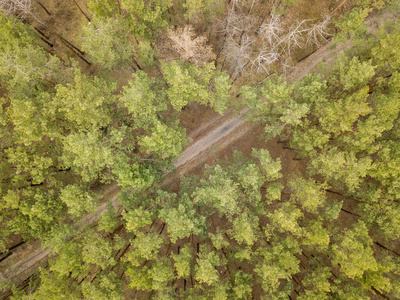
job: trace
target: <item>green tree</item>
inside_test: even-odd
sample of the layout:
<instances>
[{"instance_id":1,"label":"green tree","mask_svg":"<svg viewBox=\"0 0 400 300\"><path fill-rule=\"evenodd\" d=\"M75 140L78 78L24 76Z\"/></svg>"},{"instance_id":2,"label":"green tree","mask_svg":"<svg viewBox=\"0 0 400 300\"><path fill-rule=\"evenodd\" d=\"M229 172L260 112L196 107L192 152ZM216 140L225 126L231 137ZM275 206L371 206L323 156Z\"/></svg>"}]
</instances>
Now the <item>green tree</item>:
<instances>
[{"instance_id":1,"label":"green tree","mask_svg":"<svg viewBox=\"0 0 400 300\"><path fill-rule=\"evenodd\" d=\"M123 89L123 94L118 98L121 103L133 117L135 127L139 128L150 129L156 124L161 112L167 109L167 104L164 93L160 86L158 80L149 76L144 71L139 71L134 74L134 80L130 81Z\"/></svg>"},{"instance_id":2,"label":"green tree","mask_svg":"<svg viewBox=\"0 0 400 300\"><path fill-rule=\"evenodd\" d=\"M281 281L290 280L291 276L299 271L299 260L293 255L301 251L296 241L292 237L287 237L286 239L277 241L266 247L260 247L258 250L260 254L259 261L254 270L258 277L258 281L260 282L265 293L269 295L273 294L279 289Z\"/></svg>"},{"instance_id":3,"label":"green tree","mask_svg":"<svg viewBox=\"0 0 400 300\"><path fill-rule=\"evenodd\" d=\"M129 21L131 30L139 37L143 36L147 38L154 38L154 34L159 30L163 30L168 26L168 22L167 22L169 14L167 9L172 6L172 1L153 0L150 2L146 2L142 0L120 0L121 8L127 12L127 17Z\"/></svg>"},{"instance_id":4,"label":"green tree","mask_svg":"<svg viewBox=\"0 0 400 300\"><path fill-rule=\"evenodd\" d=\"M156 121L150 133L139 138L139 144L146 153L151 154L153 153L160 157L164 159L175 158L180 155L187 143L186 139L185 128L179 126L178 121L174 123L169 124L165 124L159 121Z\"/></svg>"},{"instance_id":5,"label":"green tree","mask_svg":"<svg viewBox=\"0 0 400 300\"><path fill-rule=\"evenodd\" d=\"M166 81L168 85L167 95L174 109L179 111L189 103L195 101L204 105L209 105L214 108L217 112L222 113L226 109L228 100L230 95L229 90L230 89L229 78L226 74L216 71L213 63L206 64L202 68L195 65L176 60L170 63L166 63L162 64L162 70Z\"/></svg>"},{"instance_id":6,"label":"green tree","mask_svg":"<svg viewBox=\"0 0 400 300\"><path fill-rule=\"evenodd\" d=\"M127 254L126 258L132 265L136 267L147 260L154 260L157 258L158 252L161 246L165 242L163 237L156 233L152 232L147 233L139 232L136 236L133 242L133 249Z\"/></svg>"},{"instance_id":7,"label":"green tree","mask_svg":"<svg viewBox=\"0 0 400 300\"><path fill-rule=\"evenodd\" d=\"M88 5L89 9L95 16L96 17L111 17L115 15L118 11L117 2L114 0L107 0L103 1L99 0L88 0Z\"/></svg>"},{"instance_id":8,"label":"green tree","mask_svg":"<svg viewBox=\"0 0 400 300\"><path fill-rule=\"evenodd\" d=\"M127 21L122 17L117 15L117 16L107 18L103 18L95 16L90 23L83 26L82 49L87 52L91 60L97 63L108 70L112 70L116 68L120 68L127 65L134 53L134 48L132 44L129 40L129 31Z\"/></svg>"},{"instance_id":9,"label":"green tree","mask_svg":"<svg viewBox=\"0 0 400 300\"><path fill-rule=\"evenodd\" d=\"M169 282L173 280L175 277L173 271L172 264L170 260L166 258L162 259L164 260L158 260L154 263L149 271L149 275L152 279L152 289L157 291L161 291L167 289L168 287Z\"/></svg>"},{"instance_id":10,"label":"green tree","mask_svg":"<svg viewBox=\"0 0 400 300\"><path fill-rule=\"evenodd\" d=\"M82 297L82 292L81 292L78 284L72 280L67 280L64 278L51 273L48 269L40 269L40 278L41 282L39 287L36 292L35 290L34 299L43 299L55 300L59 299L60 295L64 295L65 299L73 300ZM30 295L26 297L33 297Z\"/></svg>"},{"instance_id":11,"label":"green tree","mask_svg":"<svg viewBox=\"0 0 400 300\"><path fill-rule=\"evenodd\" d=\"M102 213L99 219L98 226L99 230L103 230L106 232L110 233L114 231L118 224L117 213L117 208L115 207L110 203L108 203L107 210Z\"/></svg>"},{"instance_id":12,"label":"green tree","mask_svg":"<svg viewBox=\"0 0 400 300\"><path fill-rule=\"evenodd\" d=\"M307 180L300 177L296 177L289 181L289 185L292 190L291 198L302 206L303 209L312 213L317 214L320 207L324 206L326 200L326 196L325 189L327 189L327 185L319 183L313 180Z\"/></svg>"},{"instance_id":13,"label":"green tree","mask_svg":"<svg viewBox=\"0 0 400 300\"><path fill-rule=\"evenodd\" d=\"M233 227L229 232L232 237L240 244L244 244L250 247L257 241L257 232L259 220L258 217L253 215L246 211L242 211L239 216L234 219L232 223Z\"/></svg>"},{"instance_id":14,"label":"green tree","mask_svg":"<svg viewBox=\"0 0 400 300\"><path fill-rule=\"evenodd\" d=\"M229 176L227 172L218 164L214 169L208 168L211 172L207 179L202 181L202 187L197 188L194 194L194 198L195 202L204 205L210 205L216 208L221 214L232 215L238 212L239 197L238 184L233 181Z\"/></svg>"},{"instance_id":15,"label":"green tree","mask_svg":"<svg viewBox=\"0 0 400 300\"><path fill-rule=\"evenodd\" d=\"M301 294L300 293L299 299L303 300L322 299L329 299L328 293L332 290L330 289L331 285L329 279L331 275L331 271L329 267L325 267L322 262L317 259L313 259L311 263L312 263L312 272L307 274L303 280L302 279L302 284L305 288Z\"/></svg>"},{"instance_id":16,"label":"green tree","mask_svg":"<svg viewBox=\"0 0 400 300\"><path fill-rule=\"evenodd\" d=\"M122 215L125 221L125 226L126 230L135 234L139 232L139 230L146 226L150 225L153 221L153 217L151 212L147 210L146 211L143 207L139 207L135 209L130 211L126 211L122 212Z\"/></svg>"},{"instance_id":17,"label":"green tree","mask_svg":"<svg viewBox=\"0 0 400 300\"><path fill-rule=\"evenodd\" d=\"M68 212L75 218L79 218L86 213L93 212L95 207L95 202L91 193L87 190L77 185L68 185L61 190L60 200L65 203L68 208Z\"/></svg>"},{"instance_id":18,"label":"green tree","mask_svg":"<svg viewBox=\"0 0 400 300\"><path fill-rule=\"evenodd\" d=\"M187 279L191 273L193 269L193 262L194 258L193 253L193 249L188 245L186 245L180 250L179 254L173 254L172 257L174 261L174 266L176 270L178 279L179 278L181 277Z\"/></svg>"},{"instance_id":19,"label":"green tree","mask_svg":"<svg viewBox=\"0 0 400 300\"><path fill-rule=\"evenodd\" d=\"M373 253L371 248L372 240L369 235L364 222L358 221L352 229L345 230L338 243L333 245L332 248L334 254L333 263L336 264L340 264L342 273L343 272L349 277L354 279L361 278L366 271L371 270L377 270L378 266L376 261L373 256Z\"/></svg>"},{"instance_id":20,"label":"green tree","mask_svg":"<svg viewBox=\"0 0 400 300\"><path fill-rule=\"evenodd\" d=\"M200 252L195 268L195 279L201 283L204 283L208 285L212 285L218 282L220 278L216 267L224 264L224 260L220 258L216 252L210 250L206 245L203 246Z\"/></svg>"},{"instance_id":21,"label":"green tree","mask_svg":"<svg viewBox=\"0 0 400 300\"><path fill-rule=\"evenodd\" d=\"M118 277L116 273L111 271L106 274L102 274L95 278L94 284L87 281L82 282L82 292L85 299L89 299L93 300L97 299L106 300L110 299L111 300L120 300L124 299L122 291L122 282Z\"/></svg>"},{"instance_id":22,"label":"green tree","mask_svg":"<svg viewBox=\"0 0 400 300\"><path fill-rule=\"evenodd\" d=\"M253 283L253 279L251 275L244 272L240 270L235 273L234 278L234 283L233 288L234 294L237 299L248 299L252 294L252 288L251 284Z\"/></svg>"},{"instance_id":23,"label":"green tree","mask_svg":"<svg viewBox=\"0 0 400 300\"><path fill-rule=\"evenodd\" d=\"M191 234L200 235L204 233L206 227L205 220L205 216L199 216L197 210L192 206L192 202L187 194L183 194L179 199L176 204L172 207L168 207L162 208L159 212L159 218L167 224L167 228L168 234L172 243L174 243L179 239L190 236Z\"/></svg>"},{"instance_id":24,"label":"green tree","mask_svg":"<svg viewBox=\"0 0 400 300\"><path fill-rule=\"evenodd\" d=\"M400 66L400 59L398 53L399 49L400 33L400 25L396 24L391 33L387 31L383 25L378 32L378 37L379 41L377 45L371 51L375 61L389 72L398 70Z\"/></svg>"},{"instance_id":25,"label":"green tree","mask_svg":"<svg viewBox=\"0 0 400 300\"><path fill-rule=\"evenodd\" d=\"M110 81L97 77L91 78L83 74L79 69L74 69L73 82L56 86L57 91L54 100L52 109L55 110L55 115L67 121L67 128L86 131L87 130L92 130L109 125L111 121L110 105L114 104L115 98L113 94L117 86L116 82Z\"/></svg>"},{"instance_id":26,"label":"green tree","mask_svg":"<svg viewBox=\"0 0 400 300\"><path fill-rule=\"evenodd\" d=\"M266 80L262 86L256 88L247 86L243 86L240 91L241 98L242 100L249 110L249 119L253 121L265 124L265 131L268 138L274 137L280 134L287 125L297 125L301 123L301 119L309 112L309 105L305 103L300 103L293 100L293 96L294 86L287 83L283 77L277 77L272 80Z\"/></svg>"}]
</instances>

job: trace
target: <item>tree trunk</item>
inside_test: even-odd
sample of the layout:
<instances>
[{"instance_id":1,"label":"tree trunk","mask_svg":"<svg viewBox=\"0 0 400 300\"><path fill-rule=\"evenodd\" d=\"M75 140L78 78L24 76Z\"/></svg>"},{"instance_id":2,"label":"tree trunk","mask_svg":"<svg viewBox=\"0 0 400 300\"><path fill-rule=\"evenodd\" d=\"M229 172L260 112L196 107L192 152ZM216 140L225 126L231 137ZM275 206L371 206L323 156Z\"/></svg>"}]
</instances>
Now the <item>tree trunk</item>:
<instances>
[{"instance_id":1,"label":"tree trunk","mask_svg":"<svg viewBox=\"0 0 400 300\"><path fill-rule=\"evenodd\" d=\"M36 0L35 0L36 4L37 2L39 6L41 6L44 11L50 16L51 16L51 14L43 4Z\"/></svg>"},{"instance_id":2,"label":"tree trunk","mask_svg":"<svg viewBox=\"0 0 400 300\"><path fill-rule=\"evenodd\" d=\"M77 8L78 8L81 13L85 16L89 23L90 21L91 23L91 20L85 13L77 3L75 0L72 0Z\"/></svg>"}]
</instances>

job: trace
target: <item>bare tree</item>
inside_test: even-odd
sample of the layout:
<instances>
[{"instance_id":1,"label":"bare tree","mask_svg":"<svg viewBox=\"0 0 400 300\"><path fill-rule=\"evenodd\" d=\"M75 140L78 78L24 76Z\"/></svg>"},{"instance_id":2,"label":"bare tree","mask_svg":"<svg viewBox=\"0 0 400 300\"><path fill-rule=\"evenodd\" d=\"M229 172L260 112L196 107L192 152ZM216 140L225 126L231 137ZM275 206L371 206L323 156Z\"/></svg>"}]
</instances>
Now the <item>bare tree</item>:
<instances>
[{"instance_id":1,"label":"bare tree","mask_svg":"<svg viewBox=\"0 0 400 300\"><path fill-rule=\"evenodd\" d=\"M255 19L246 13L241 10L236 11L232 9L229 9L226 17L225 21L219 21L220 27L218 31L219 34L225 36L229 36L239 41L241 36L243 36L245 32L250 30L254 25Z\"/></svg>"},{"instance_id":2,"label":"bare tree","mask_svg":"<svg viewBox=\"0 0 400 300\"><path fill-rule=\"evenodd\" d=\"M265 22L259 26L259 32L262 37L262 40L267 42L270 46L274 46L275 44L279 43L281 39L281 35L283 31L282 24L279 16L273 15L272 15L271 19L267 22Z\"/></svg>"},{"instance_id":3,"label":"bare tree","mask_svg":"<svg viewBox=\"0 0 400 300\"><path fill-rule=\"evenodd\" d=\"M234 78L240 75L241 72L246 66L249 62L251 58L252 51L254 43L254 39L250 38L248 35L244 35L241 40L241 43L236 42L232 37L227 37L226 44L224 50L224 54L226 58L227 65L227 69L229 70L230 75Z\"/></svg>"},{"instance_id":4,"label":"bare tree","mask_svg":"<svg viewBox=\"0 0 400 300\"><path fill-rule=\"evenodd\" d=\"M173 48L179 53L182 58L200 65L215 59L216 56L213 52L212 47L206 44L207 40L206 36L196 36L195 32L191 26L186 26L183 28L179 28L176 30L168 30L168 37L172 40L173 44Z\"/></svg>"},{"instance_id":5,"label":"bare tree","mask_svg":"<svg viewBox=\"0 0 400 300\"><path fill-rule=\"evenodd\" d=\"M276 52L270 52L266 50L262 50L252 62L252 67L258 72L262 71L268 74L270 72L269 71L268 67L272 64L278 61L280 57L280 54Z\"/></svg>"},{"instance_id":6,"label":"bare tree","mask_svg":"<svg viewBox=\"0 0 400 300\"><path fill-rule=\"evenodd\" d=\"M298 47L298 48L302 48L304 41L304 34L309 30L305 27L307 20L302 20L290 28L289 30L281 40L279 44L277 45L282 46L282 50L290 55L292 49Z\"/></svg>"},{"instance_id":7,"label":"bare tree","mask_svg":"<svg viewBox=\"0 0 400 300\"><path fill-rule=\"evenodd\" d=\"M314 26L310 28L307 34L307 39L306 43L308 44L312 44L313 43L319 46L322 40L322 42L326 42L327 41L327 37L331 35L327 32L327 28L328 26L330 21L330 17L327 17L321 22L314 24Z\"/></svg>"},{"instance_id":8,"label":"bare tree","mask_svg":"<svg viewBox=\"0 0 400 300\"><path fill-rule=\"evenodd\" d=\"M40 23L43 24L43 23L32 11L32 0L0 0L0 9L4 14L9 15L13 15L22 20L23 20L28 16L30 16Z\"/></svg>"},{"instance_id":9,"label":"bare tree","mask_svg":"<svg viewBox=\"0 0 400 300\"><path fill-rule=\"evenodd\" d=\"M221 21L219 33L224 37L223 42L222 53L224 57L222 68L226 68L235 81L238 76L249 71L264 72L268 74L273 64L280 62L285 72L290 68L291 55L294 49L298 48L302 48L308 43L313 43L318 44L326 40L329 17L322 22L310 26L311 22L308 20L301 20L297 22L290 20L284 22L282 16L275 14L274 7L280 1L274 0L269 0L267 7L268 7L267 14L261 19L255 16L249 15L250 8L244 9L245 2L233 5L235 8L228 9L227 15L225 21ZM254 1L248 3L251 9L254 5Z\"/></svg>"}]
</instances>

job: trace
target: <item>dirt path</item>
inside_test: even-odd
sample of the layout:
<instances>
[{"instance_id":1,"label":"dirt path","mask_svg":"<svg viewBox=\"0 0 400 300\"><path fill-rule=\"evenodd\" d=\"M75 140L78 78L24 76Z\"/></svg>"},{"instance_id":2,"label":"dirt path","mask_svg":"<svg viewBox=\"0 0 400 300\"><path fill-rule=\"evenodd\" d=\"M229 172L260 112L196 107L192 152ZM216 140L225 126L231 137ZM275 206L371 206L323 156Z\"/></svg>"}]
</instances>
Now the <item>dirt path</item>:
<instances>
[{"instance_id":1,"label":"dirt path","mask_svg":"<svg viewBox=\"0 0 400 300\"><path fill-rule=\"evenodd\" d=\"M199 157L203 156L212 147L217 147L221 149L235 141L239 140L243 135L248 134L252 127L244 121L244 116L248 110L244 109L237 115L233 117L231 111L220 117L214 118L203 127L208 130L210 122L220 124L211 131L202 133L196 140L189 145L178 160L174 164L180 175L195 167L198 162ZM0 281L11 281L18 285L31 275L40 266L45 265L51 253L50 249L42 250L40 241L33 241L31 245L15 249L11 255L0 262ZM329 61L333 60L338 53L351 45L351 41L332 50L328 50L329 44L322 47L299 64L289 76L289 79L293 81L299 80L318 64L321 60ZM104 202L97 211L82 218L79 223L81 228L93 224L107 207L107 201ZM117 199L120 189L116 184L111 184L103 193L104 199L111 200L114 206L118 206Z\"/></svg>"},{"instance_id":2,"label":"dirt path","mask_svg":"<svg viewBox=\"0 0 400 300\"><path fill-rule=\"evenodd\" d=\"M187 147L180 158L174 163L174 167L178 168L184 165L198 156L202 152L210 148L214 144L223 139L245 122L242 117L247 111L245 108L239 115L231 119L227 118L225 119L227 120L203 137L199 139Z\"/></svg>"},{"instance_id":3,"label":"dirt path","mask_svg":"<svg viewBox=\"0 0 400 300\"><path fill-rule=\"evenodd\" d=\"M194 158L198 159L201 155L205 154L212 146L220 148L238 139L248 132L253 127L249 126L246 126L244 118L249 109L245 108L237 115L233 117L230 113L220 117L226 119L224 122L203 137L197 140L186 148L181 157L174 164L176 168L182 168L178 170L179 174L183 174L196 165ZM300 80L313 69L322 61L330 64L338 54L351 46L351 40L348 43L342 44L331 50L329 49L330 41L304 60L299 63L288 77L288 80L292 81L296 81ZM225 139L229 136L228 140Z\"/></svg>"}]
</instances>

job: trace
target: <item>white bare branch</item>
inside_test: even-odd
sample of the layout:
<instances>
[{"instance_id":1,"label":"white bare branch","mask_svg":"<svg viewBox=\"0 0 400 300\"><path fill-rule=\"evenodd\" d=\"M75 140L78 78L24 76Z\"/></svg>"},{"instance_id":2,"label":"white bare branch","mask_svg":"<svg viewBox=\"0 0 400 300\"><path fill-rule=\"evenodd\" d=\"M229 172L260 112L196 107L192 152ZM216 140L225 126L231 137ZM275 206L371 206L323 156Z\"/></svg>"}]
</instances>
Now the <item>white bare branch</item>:
<instances>
[{"instance_id":1,"label":"white bare branch","mask_svg":"<svg viewBox=\"0 0 400 300\"><path fill-rule=\"evenodd\" d=\"M304 42L304 33L308 31L308 30L305 26L307 21L309 20L302 20L302 21L296 24L296 25L289 29L288 33L281 39L280 43L277 44L277 46L283 46L283 52L287 52L289 56L291 54L291 50L297 47L301 48Z\"/></svg>"},{"instance_id":2,"label":"white bare branch","mask_svg":"<svg viewBox=\"0 0 400 300\"><path fill-rule=\"evenodd\" d=\"M43 24L43 23L32 11L32 0L0 0L0 11L7 15L13 15L18 18L22 20L24 20L27 16L31 16L40 23Z\"/></svg>"},{"instance_id":3,"label":"white bare branch","mask_svg":"<svg viewBox=\"0 0 400 300\"><path fill-rule=\"evenodd\" d=\"M238 76L244 68L248 63L251 58L252 50L255 41L246 34L244 34L241 40L240 44L231 37L227 38L225 47L224 52L226 58L228 69L234 77Z\"/></svg>"},{"instance_id":4,"label":"white bare branch","mask_svg":"<svg viewBox=\"0 0 400 300\"><path fill-rule=\"evenodd\" d=\"M265 51L260 52L256 58L252 61L252 67L258 72L264 72L268 74L270 72L269 71L268 67L275 62L279 60L280 56L280 54L276 52L270 52L263 50Z\"/></svg>"},{"instance_id":5,"label":"white bare branch","mask_svg":"<svg viewBox=\"0 0 400 300\"><path fill-rule=\"evenodd\" d=\"M309 44L315 44L319 46L321 42L326 42L327 40L327 36L331 35L327 32L327 26L329 25L330 21L330 17L328 17L321 22L314 25L313 27L309 28L309 30L307 34L307 39L306 43Z\"/></svg>"},{"instance_id":6,"label":"white bare branch","mask_svg":"<svg viewBox=\"0 0 400 300\"><path fill-rule=\"evenodd\" d=\"M271 47L275 44L280 42L281 38L280 36L283 31L282 26L282 24L279 16L277 16L273 15L271 19L267 22L264 22L259 28L259 32L265 42L266 41Z\"/></svg>"}]
</instances>

